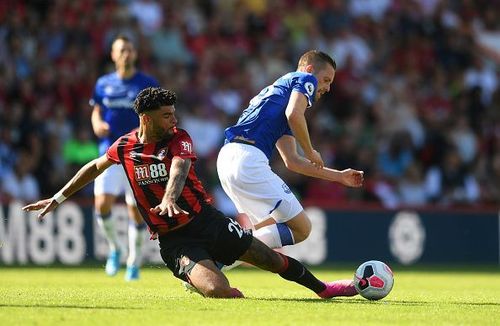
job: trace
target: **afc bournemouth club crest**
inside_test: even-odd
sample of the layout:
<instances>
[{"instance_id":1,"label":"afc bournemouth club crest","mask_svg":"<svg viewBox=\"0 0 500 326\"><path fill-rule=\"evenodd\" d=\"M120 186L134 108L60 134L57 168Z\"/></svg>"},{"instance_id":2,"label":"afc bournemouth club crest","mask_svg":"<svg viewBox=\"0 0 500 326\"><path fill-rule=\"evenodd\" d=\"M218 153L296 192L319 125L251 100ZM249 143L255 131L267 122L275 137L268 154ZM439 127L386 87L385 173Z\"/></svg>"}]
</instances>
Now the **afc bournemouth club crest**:
<instances>
[{"instance_id":1,"label":"afc bournemouth club crest","mask_svg":"<svg viewBox=\"0 0 500 326\"><path fill-rule=\"evenodd\" d=\"M163 160L166 157L167 153L167 149L163 148L165 149L161 149L158 153L157 156L159 160Z\"/></svg>"},{"instance_id":2,"label":"afc bournemouth club crest","mask_svg":"<svg viewBox=\"0 0 500 326\"><path fill-rule=\"evenodd\" d=\"M179 262L181 267L185 267L189 265L190 263L190 259L186 256L182 256L180 260L180 262Z\"/></svg>"}]
</instances>

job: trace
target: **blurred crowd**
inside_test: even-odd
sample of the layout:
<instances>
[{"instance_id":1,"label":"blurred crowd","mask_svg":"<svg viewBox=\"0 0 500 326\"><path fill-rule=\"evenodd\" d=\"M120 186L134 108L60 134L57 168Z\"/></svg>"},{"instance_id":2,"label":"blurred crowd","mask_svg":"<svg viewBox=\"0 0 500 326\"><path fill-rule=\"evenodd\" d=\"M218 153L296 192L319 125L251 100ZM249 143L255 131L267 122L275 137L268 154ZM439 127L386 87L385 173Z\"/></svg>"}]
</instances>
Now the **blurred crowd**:
<instances>
[{"instance_id":1,"label":"blurred crowd","mask_svg":"<svg viewBox=\"0 0 500 326\"><path fill-rule=\"evenodd\" d=\"M233 123L252 97L282 74L296 69L296 63L301 54L310 49L321 49L335 58L338 67L332 91L306 113L313 143L329 166L341 169L350 167L364 170L366 183L363 189L353 189L287 172L277 156L272 165L303 200L320 200L326 203L379 203L386 207L434 205L498 205L500 201L500 96L499 77L500 55L490 47L500 32L500 0L185 0L181 1L129 0L46 1L0 0L0 196L3 202L16 198L25 201L52 195L86 162L97 156L97 147L90 123L91 108L88 103L96 78L115 69L109 57L110 42L118 34L125 34L132 39L139 52L138 68L158 79L163 87L176 91L179 97L177 111L181 126L191 133L199 159L196 166L203 181L221 208L228 205L217 180L215 159L222 144L224 128ZM87 188L79 195L92 197L92 188Z\"/></svg>"}]
</instances>

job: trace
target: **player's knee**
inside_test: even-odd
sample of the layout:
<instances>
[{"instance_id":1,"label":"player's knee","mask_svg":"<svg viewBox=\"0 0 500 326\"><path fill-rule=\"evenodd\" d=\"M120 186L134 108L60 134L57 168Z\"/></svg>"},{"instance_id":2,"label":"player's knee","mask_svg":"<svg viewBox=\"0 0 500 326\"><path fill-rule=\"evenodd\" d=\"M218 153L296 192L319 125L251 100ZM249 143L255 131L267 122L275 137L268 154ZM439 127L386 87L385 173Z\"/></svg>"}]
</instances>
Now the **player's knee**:
<instances>
[{"instance_id":1,"label":"player's knee","mask_svg":"<svg viewBox=\"0 0 500 326\"><path fill-rule=\"evenodd\" d=\"M308 238L311 232L312 228L310 221L309 223L305 223L299 228L292 230L294 236L294 240L295 244L299 243L303 241Z\"/></svg>"},{"instance_id":2,"label":"player's knee","mask_svg":"<svg viewBox=\"0 0 500 326\"><path fill-rule=\"evenodd\" d=\"M141 225L145 223L137 208L133 206L128 206L128 210L129 216L137 225Z\"/></svg>"},{"instance_id":3,"label":"player's knee","mask_svg":"<svg viewBox=\"0 0 500 326\"><path fill-rule=\"evenodd\" d=\"M102 213L106 213L110 212L113 204L113 201L107 196L96 196L95 199L95 207L96 211L102 214Z\"/></svg>"},{"instance_id":4,"label":"player's knee","mask_svg":"<svg viewBox=\"0 0 500 326\"><path fill-rule=\"evenodd\" d=\"M208 283L204 285L203 288L199 288L199 289L203 294L206 297L218 297L219 292L217 286Z\"/></svg>"}]
</instances>

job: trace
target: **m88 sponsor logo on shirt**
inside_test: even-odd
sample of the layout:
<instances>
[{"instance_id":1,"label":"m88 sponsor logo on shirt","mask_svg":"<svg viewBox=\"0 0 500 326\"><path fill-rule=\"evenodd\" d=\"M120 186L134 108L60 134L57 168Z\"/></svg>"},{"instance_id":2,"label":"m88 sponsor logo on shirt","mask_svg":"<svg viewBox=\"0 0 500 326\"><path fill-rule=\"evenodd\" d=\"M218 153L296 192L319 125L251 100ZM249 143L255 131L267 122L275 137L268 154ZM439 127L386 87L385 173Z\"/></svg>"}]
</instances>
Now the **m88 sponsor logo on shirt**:
<instances>
[{"instance_id":1,"label":"m88 sponsor logo on shirt","mask_svg":"<svg viewBox=\"0 0 500 326\"><path fill-rule=\"evenodd\" d=\"M139 185L149 185L147 184L166 182L168 181L168 174L167 169L165 163L154 163L152 164L146 164L134 166L134 173L135 179Z\"/></svg>"}]
</instances>

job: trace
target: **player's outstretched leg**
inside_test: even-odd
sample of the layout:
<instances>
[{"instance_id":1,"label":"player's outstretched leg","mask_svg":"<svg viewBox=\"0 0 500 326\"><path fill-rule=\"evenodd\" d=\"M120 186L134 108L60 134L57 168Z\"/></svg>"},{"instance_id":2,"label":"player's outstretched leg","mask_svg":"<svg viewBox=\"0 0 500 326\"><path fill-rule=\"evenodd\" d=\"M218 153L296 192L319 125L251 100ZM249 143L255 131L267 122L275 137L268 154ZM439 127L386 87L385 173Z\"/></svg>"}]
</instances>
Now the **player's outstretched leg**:
<instances>
[{"instance_id":1,"label":"player's outstretched leg","mask_svg":"<svg viewBox=\"0 0 500 326\"><path fill-rule=\"evenodd\" d=\"M311 290L322 298L330 298L338 296L351 296L357 294L352 283L348 284L344 281L328 282L323 282L319 280L302 264L293 258L276 252L272 250L259 240L254 238L250 247L240 258L240 260L250 263L262 269L277 273L283 278L297 283Z\"/></svg>"},{"instance_id":2,"label":"player's outstretched leg","mask_svg":"<svg viewBox=\"0 0 500 326\"><path fill-rule=\"evenodd\" d=\"M320 281L302 264L293 258L282 254L277 254L281 255L284 261L284 266L282 271L278 272L280 276L288 280L296 282L312 290L320 297L325 299L342 296L353 296L358 294L355 288L352 280L342 280L330 282L324 282ZM317 282L321 283L321 287L317 286Z\"/></svg>"}]
</instances>

